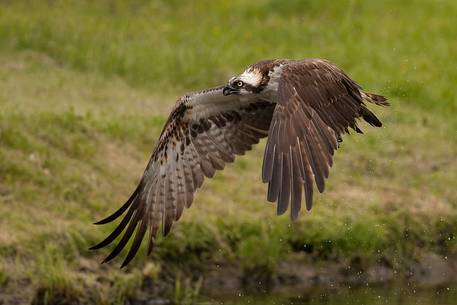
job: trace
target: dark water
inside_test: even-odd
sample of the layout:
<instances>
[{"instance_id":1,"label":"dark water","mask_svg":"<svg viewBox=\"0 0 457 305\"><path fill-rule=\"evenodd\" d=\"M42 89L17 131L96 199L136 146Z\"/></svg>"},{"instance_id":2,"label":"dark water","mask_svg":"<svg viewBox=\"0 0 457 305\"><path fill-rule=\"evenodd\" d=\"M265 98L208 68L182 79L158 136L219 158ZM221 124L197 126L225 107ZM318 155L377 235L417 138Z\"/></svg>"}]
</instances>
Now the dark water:
<instances>
[{"instance_id":1,"label":"dark water","mask_svg":"<svg viewBox=\"0 0 457 305\"><path fill-rule=\"evenodd\" d=\"M453 284L432 288L420 288L408 285L396 286L348 288L329 290L314 290L301 294L278 294L258 296L238 295L225 298L217 298L203 300L197 304L204 305L222 304L227 305L242 305L246 304L255 305L337 305L382 305L386 304L393 305L457 305L457 285Z\"/></svg>"}]
</instances>

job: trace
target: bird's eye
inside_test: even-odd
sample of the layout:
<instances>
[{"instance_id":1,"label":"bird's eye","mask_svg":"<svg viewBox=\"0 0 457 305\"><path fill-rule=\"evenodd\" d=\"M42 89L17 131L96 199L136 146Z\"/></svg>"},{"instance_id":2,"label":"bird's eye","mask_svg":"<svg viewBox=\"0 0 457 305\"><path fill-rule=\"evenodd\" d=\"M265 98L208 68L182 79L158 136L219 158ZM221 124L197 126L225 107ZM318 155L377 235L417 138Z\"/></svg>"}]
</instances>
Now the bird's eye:
<instances>
[{"instance_id":1,"label":"bird's eye","mask_svg":"<svg viewBox=\"0 0 457 305\"><path fill-rule=\"evenodd\" d=\"M236 84L236 87L240 88L244 86L244 82L242 81L238 81L234 84Z\"/></svg>"}]
</instances>

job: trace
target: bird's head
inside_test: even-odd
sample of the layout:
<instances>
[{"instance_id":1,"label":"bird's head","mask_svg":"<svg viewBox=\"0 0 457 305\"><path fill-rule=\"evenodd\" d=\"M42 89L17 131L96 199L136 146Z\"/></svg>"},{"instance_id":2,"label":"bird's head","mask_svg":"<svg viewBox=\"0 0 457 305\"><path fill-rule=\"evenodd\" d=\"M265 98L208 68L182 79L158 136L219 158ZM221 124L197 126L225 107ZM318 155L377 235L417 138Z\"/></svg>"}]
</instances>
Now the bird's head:
<instances>
[{"instance_id":1,"label":"bird's head","mask_svg":"<svg viewBox=\"0 0 457 305\"><path fill-rule=\"evenodd\" d=\"M224 87L223 92L224 95L238 94L239 95L248 95L272 92L277 90L278 82L282 69L282 65L288 60L274 60L270 59L260 61L248 67L241 75L233 77L229 80L228 84Z\"/></svg>"},{"instance_id":2,"label":"bird's head","mask_svg":"<svg viewBox=\"0 0 457 305\"><path fill-rule=\"evenodd\" d=\"M223 95L230 95L235 94L242 95L257 94L261 92L265 86L265 82L265 78L269 76L264 74L261 70L254 67L250 67L240 75L231 78L223 90ZM266 82L268 82L267 78Z\"/></svg>"}]
</instances>

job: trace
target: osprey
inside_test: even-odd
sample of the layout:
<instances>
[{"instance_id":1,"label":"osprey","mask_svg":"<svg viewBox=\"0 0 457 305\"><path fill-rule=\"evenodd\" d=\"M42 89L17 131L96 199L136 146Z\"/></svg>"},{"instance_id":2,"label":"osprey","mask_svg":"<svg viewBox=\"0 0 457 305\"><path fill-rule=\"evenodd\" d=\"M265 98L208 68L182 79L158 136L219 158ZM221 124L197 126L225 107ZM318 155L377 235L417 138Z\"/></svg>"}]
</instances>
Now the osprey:
<instances>
[{"instance_id":1,"label":"osprey","mask_svg":"<svg viewBox=\"0 0 457 305\"><path fill-rule=\"evenodd\" d=\"M190 208L196 190L201 187L204 177L212 178L216 170L222 170L226 164L234 161L236 155L242 155L263 137L268 137L264 153L262 172L262 181L268 184L267 201L277 202L277 214L283 214L290 207L292 221L299 215L303 195L307 210L311 209L314 183L320 192L324 192L324 180L328 177L333 155L343 134L349 132L349 128L361 133L356 120L362 118L372 126L381 127L382 123L367 107L367 102L379 105L389 105L383 96L364 92L360 86L336 66L326 60L318 59L290 60L277 59L260 61L248 67L241 75L231 78L226 85L185 95L179 98L166 123L140 181L130 198L114 213L95 224L106 224L125 214L119 224L109 236L91 249L97 249L108 245L125 230L124 234L114 249L103 262L109 261L119 254L135 232L133 241L122 266L127 265L136 254L145 235L148 231L148 255L152 250L155 239L161 227L164 237L168 234L173 223L180 218L185 207Z\"/></svg>"}]
</instances>

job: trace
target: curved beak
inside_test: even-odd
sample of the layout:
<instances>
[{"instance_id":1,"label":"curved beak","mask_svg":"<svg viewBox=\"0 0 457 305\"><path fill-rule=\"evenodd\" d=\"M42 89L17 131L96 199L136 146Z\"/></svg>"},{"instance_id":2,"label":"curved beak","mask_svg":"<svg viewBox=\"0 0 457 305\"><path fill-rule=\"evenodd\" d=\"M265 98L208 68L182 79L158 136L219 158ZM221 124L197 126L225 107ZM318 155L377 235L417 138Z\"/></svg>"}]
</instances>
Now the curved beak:
<instances>
[{"instance_id":1,"label":"curved beak","mask_svg":"<svg viewBox=\"0 0 457 305\"><path fill-rule=\"evenodd\" d=\"M226 85L223 89L223 95L226 96L233 94L235 94L239 93L239 90L229 85Z\"/></svg>"}]
</instances>

